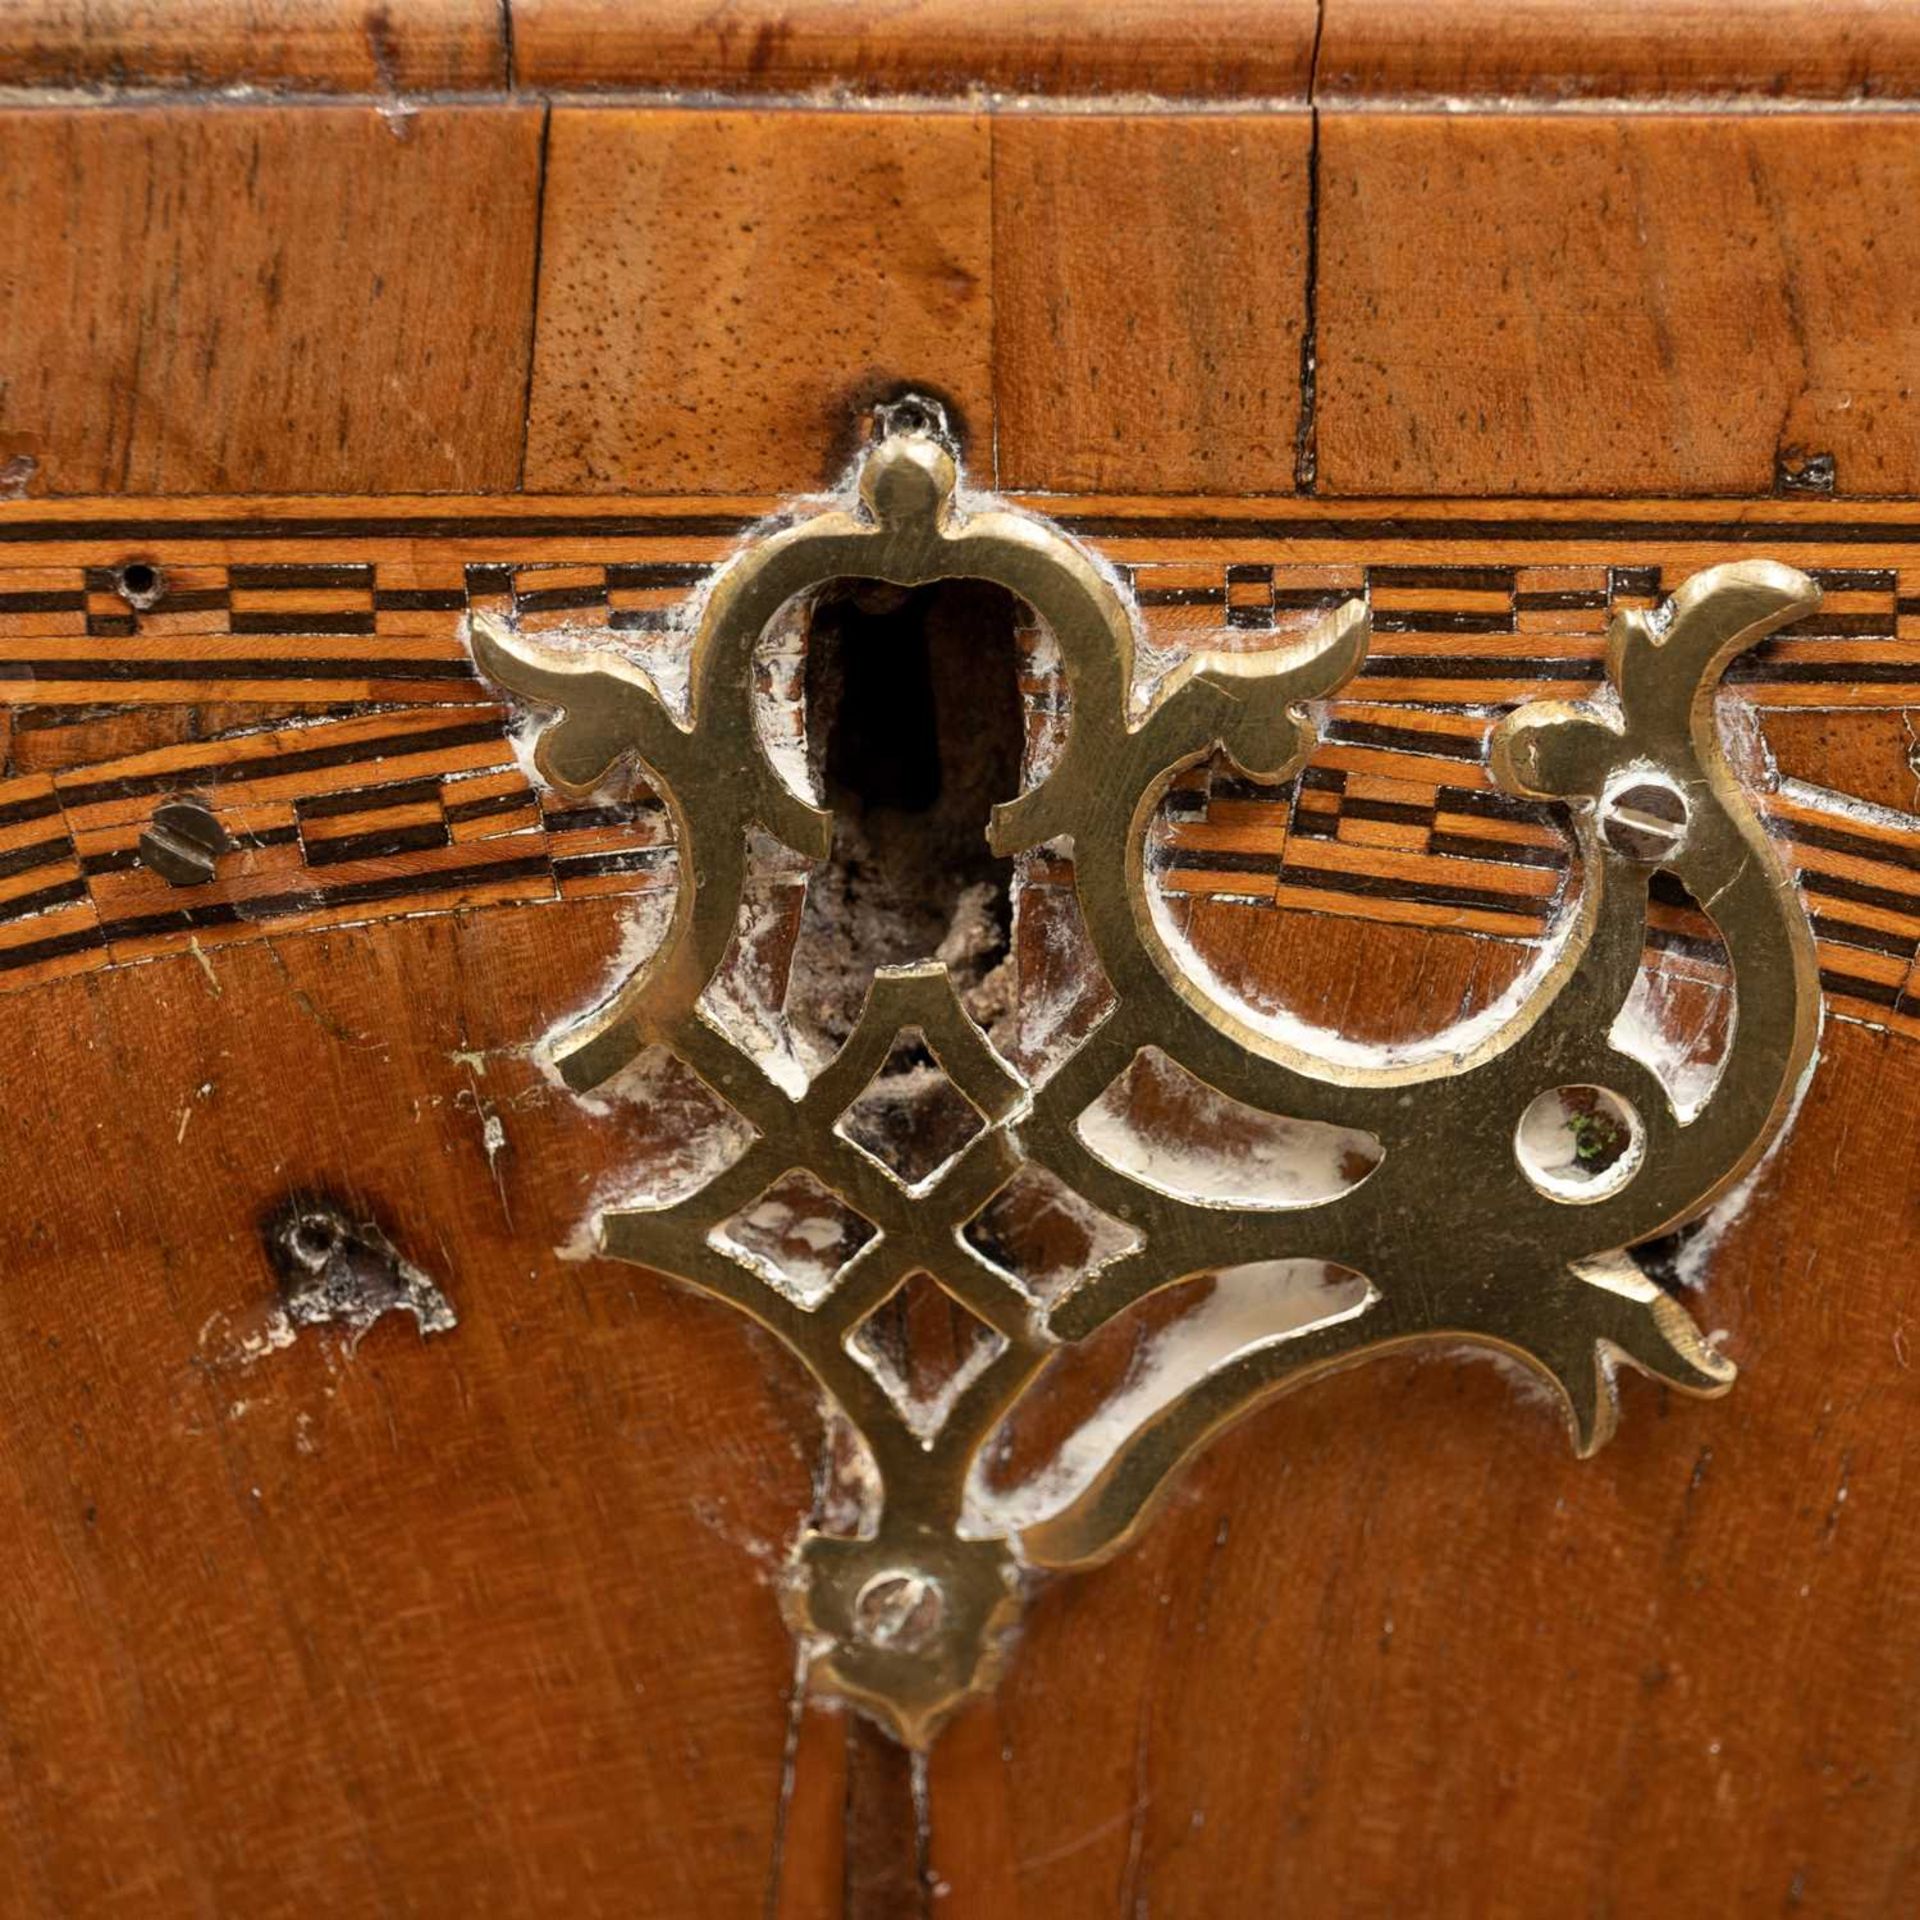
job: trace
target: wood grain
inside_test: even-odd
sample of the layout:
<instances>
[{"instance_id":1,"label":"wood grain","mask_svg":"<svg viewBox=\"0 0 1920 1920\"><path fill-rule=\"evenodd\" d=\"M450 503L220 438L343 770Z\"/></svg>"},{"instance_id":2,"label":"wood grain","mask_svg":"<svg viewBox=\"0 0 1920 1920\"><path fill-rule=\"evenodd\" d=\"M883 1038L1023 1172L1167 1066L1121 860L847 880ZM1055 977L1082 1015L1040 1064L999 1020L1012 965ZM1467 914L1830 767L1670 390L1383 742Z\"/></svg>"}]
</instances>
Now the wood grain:
<instances>
[{"instance_id":1,"label":"wood grain","mask_svg":"<svg viewBox=\"0 0 1920 1920\"><path fill-rule=\"evenodd\" d=\"M1900 1913L1919 1899L1920 1615L1913 1605L1920 1517L1902 1458L1920 1408L1913 1347L1920 1084L1907 1042L1832 1027L1807 1109L1752 1211L1719 1255L1702 1307L1744 1369L1729 1400L1702 1406L1629 1380L1622 1434L1593 1462L1572 1460L1551 1417L1490 1368L1446 1360L1372 1365L1262 1413L1209 1456L1139 1551L1041 1599L1010 1678L932 1757L932 1860L956 1911L1060 1914L1366 1912L1505 1917L1571 1911Z\"/></svg>"},{"instance_id":2,"label":"wood grain","mask_svg":"<svg viewBox=\"0 0 1920 1920\"><path fill-rule=\"evenodd\" d=\"M0 79L180 90L137 108L15 101L0 137L0 1345L0 1909L8 1914L725 1915L1807 1912L1864 1920L1920 1908L1920 1523L1913 1472L1920 1113L1920 457L1913 413L1916 134L1869 103L1914 90L1913 9L1510 4L1474 12L1325 0L1316 188L1306 96L1318 10L1302 1L742 6L515 0L520 101L402 102L402 93L500 86L503 16L459 0L374 9L220 0L185 25L152 6L32 0L0 20ZM536 1043L610 984L636 903L666 880L657 810L537 803L458 630L470 610L656 648L754 521L840 473L873 397L914 383L954 403L976 478L1019 489L1127 576L1158 644L1274 648L1351 594L1372 604L1375 654L1300 783L1258 790L1222 764L1182 778L1162 834L1170 912L1229 983L1368 1039L1434 1032L1526 965L1568 882L1558 829L1491 794L1482 743L1501 707L1596 685L1604 624L1714 561L1767 553L1818 572L1827 603L1739 671L1779 777L1765 804L1817 920L1828 1025L1802 1121L1687 1298L1744 1368L1730 1399L1702 1407L1629 1379L1621 1438L1590 1463L1505 1375L1450 1355L1382 1361L1263 1411L1201 1460L1135 1552L1038 1592L1000 1693L949 1728L922 1778L868 1726L801 1694L772 1576L818 1495L818 1398L767 1339L647 1273L561 1254L669 1123L632 1099L592 1112L553 1085ZM450 1298L460 1323L428 1339L394 1315L364 1333L279 1323L263 1225L302 1191L374 1221ZM180 893L132 857L155 798L192 784L262 865ZM541 88L717 89L736 105L554 106L543 183ZM1319 487L1294 493L1311 251ZM380 106L216 102L198 87L362 89ZM1442 93L1491 109L1447 116L1351 110ZM1758 96L1861 103L1847 115L1755 113ZM1661 113L1515 111L1625 94ZM1693 922L1659 902L1655 952L1682 951ZM116 571L154 564L166 590L136 608ZM1740 113L1666 112L1707 88L1743 95Z\"/></svg>"},{"instance_id":3,"label":"wood grain","mask_svg":"<svg viewBox=\"0 0 1920 1920\"><path fill-rule=\"evenodd\" d=\"M558 108L551 129L525 483L530 489L677 492L812 489L835 476L855 449L861 405L911 386L941 394L973 444L991 445L989 129L978 116L654 111Z\"/></svg>"},{"instance_id":4,"label":"wood grain","mask_svg":"<svg viewBox=\"0 0 1920 1920\"><path fill-rule=\"evenodd\" d=\"M1832 459L1843 494L1901 494L1920 488L1920 402L1910 372L1920 348L1920 241L1902 214L1920 158L1920 131L1898 117L1438 116L1327 113L1321 123L1318 452L1322 487L1337 493L1764 493L1820 456Z\"/></svg>"},{"instance_id":5,"label":"wood grain","mask_svg":"<svg viewBox=\"0 0 1920 1920\"><path fill-rule=\"evenodd\" d=\"M1310 123L1305 116L1079 116L998 118L994 124L994 293L1001 483L1021 489L1286 492L1293 488L1304 304Z\"/></svg>"},{"instance_id":6,"label":"wood grain","mask_svg":"<svg viewBox=\"0 0 1920 1920\"><path fill-rule=\"evenodd\" d=\"M755 1910L771 1863L793 1653L745 1547L778 1552L808 1501L809 1401L789 1369L725 1317L643 1277L558 1260L587 1183L604 1177L639 1116L597 1123L543 1081L524 1043L605 976L619 932L610 907L543 908L523 923L446 921L177 961L50 989L46 1027L7 1026L6 1083L58 1097L11 1100L5 1120L0 1405L9 1547L0 1571L0 1688L8 1723L5 1832L28 1852L8 1912L439 1912L555 1910L564 1889L595 1913ZM275 1287L258 1239L262 1218L297 1188L324 1189L371 1213L449 1295L461 1324L430 1340L391 1317L359 1339L316 1327L277 1351L261 1336Z\"/></svg>"},{"instance_id":7,"label":"wood grain","mask_svg":"<svg viewBox=\"0 0 1920 1920\"><path fill-rule=\"evenodd\" d=\"M956 0L910 0L905 6L870 0L732 0L717 9L705 0L654 0L639 8L615 0L514 0L515 74L521 86L557 88L627 87L702 90L747 94L832 90L863 94L950 95L985 87L1023 94L1149 94L1162 97L1305 97L1317 14L1310 0L1034 0L1015 11Z\"/></svg>"},{"instance_id":8,"label":"wood grain","mask_svg":"<svg viewBox=\"0 0 1920 1920\"><path fill-rule=\"evenodd\" d=\"M251 490L488 489L518 482L530 329L541 119L537 109L419 110L394 119L365 107L167 109L0 113L0 335L0 452L28 459L27 494Z\"/></svg>"},{"instance_id":9,"label":"wood grain","mask_svg":"<svg viewBox=\"0 0 1920 1920\"><path fill-rule=\"evenodd\" d=\"M12 0L0 15L0 83L12 86L147 88L270 87L292 91L389 93L501 87L506 78L504 12L499 0L394 0L370 7L361 0L198 0L189 8L163 0Z\"/></svg>"},{"instance_id":10,"label":"wood grain","mask_svg":"<svg viewBox=\"0 0 1920 1920\"><path fill-rule=\"evenodd\" d=\"M1879 101L1911 97L1920 83L1920 10L1879 0L1822 0L1817 10L1795 0L1598 0L1592 5L1567 0L1498 0L1497 5L1450 0L1327 0L1316 80L1317 98L1419 96L1513 102L1627 98L1738 98Z\"/></svg>"}]
</instances>

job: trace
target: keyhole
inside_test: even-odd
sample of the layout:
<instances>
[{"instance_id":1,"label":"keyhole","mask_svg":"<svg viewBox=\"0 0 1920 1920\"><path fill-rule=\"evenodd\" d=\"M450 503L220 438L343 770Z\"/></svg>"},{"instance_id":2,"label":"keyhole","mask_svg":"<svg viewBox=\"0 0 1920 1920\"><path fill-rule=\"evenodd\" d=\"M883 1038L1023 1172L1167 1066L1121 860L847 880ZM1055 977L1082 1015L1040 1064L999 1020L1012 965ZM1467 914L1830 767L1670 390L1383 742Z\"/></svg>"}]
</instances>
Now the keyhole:
<instances>
[{"instance_id":1,"label":"keyhole","mask_svg":"<svg viewBox=\"0 0 1920 1920\"><path fill-rule=\"evenodd\" d=\"M1007 954L1010 864L993 856L984 837L992 808L1019 791L1022 750L1016 598L988 582L950 581L912 590L864 581L837 583L823 592L812 611L805 685L809 748L817 790L836 817L832 860L809 891L807 938L788 1008L836 1043L850 1031L873 967L934 957L948 961L964 998L979 991Z\"/></svg>"}]
</instances>

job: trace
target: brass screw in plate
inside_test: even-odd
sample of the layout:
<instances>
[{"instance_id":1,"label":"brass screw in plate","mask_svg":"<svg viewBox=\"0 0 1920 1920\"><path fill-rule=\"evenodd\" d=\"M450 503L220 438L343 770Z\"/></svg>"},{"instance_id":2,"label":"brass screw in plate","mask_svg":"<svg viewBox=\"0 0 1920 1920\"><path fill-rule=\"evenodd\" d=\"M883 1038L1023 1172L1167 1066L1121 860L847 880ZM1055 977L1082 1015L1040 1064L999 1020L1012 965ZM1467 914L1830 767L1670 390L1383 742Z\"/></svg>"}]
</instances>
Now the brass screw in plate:
<instances>
[{"instance_id":1,"label":"brass screw in plate","mask_svg":"<svg viewBox=\"0 0 1920 1920\"><path fill-rule=\"evenodd\" d=\"M900 1570L879 1573L866 1583L854 1601L855 1620L860 1636L870 1644L911 1653L926 1645L939 1626L945 1606L939 1584L923 1573Z\"/></svg>"},{"instance_id":2,"label":"brass screw in plate","mask_svg":"<svg viewBox=\"0 0 1920 1920\"><path fill-rule=\"evenodd\" d=\"M1637 780L1602 798L1599 833L1609 849L1638 862L1653 863L1673 856L1684 841L1689 823L1686 797L1675 787L1658 780Z\"/></svg>"}]
</instances>

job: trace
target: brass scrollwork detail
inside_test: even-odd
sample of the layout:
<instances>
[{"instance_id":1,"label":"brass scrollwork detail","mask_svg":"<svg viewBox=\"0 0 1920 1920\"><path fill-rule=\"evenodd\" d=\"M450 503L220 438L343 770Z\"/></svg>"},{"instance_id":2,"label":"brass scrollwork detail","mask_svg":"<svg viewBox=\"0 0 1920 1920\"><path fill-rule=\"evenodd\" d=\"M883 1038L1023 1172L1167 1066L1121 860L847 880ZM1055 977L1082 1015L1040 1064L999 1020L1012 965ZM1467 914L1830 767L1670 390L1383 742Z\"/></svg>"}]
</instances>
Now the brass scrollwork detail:
<instances>
[{"instance_id":1,"label":"brass scrollwork detail","mask_svg":"<svg viewBox=\"0 0 1920 1920\"><path fill-rule=\"evenodd\" d=\"M1094 557L1042 518L961 493L954 454L927 421L894 421L863 458L854 491L750 542L717 577L699 618L682 712L628 659L535 643L485 614L474 619L474 656L491 679L554 714L538 737L537 767L557 789L586 795L634 763L671 809L680 866L672 922L656 956L557 1049L564 1079L584 1093L652 1047L666 1047L752 1126L751 1145L694 1194L600 1219L604 1252L673 1275L749 1313L797 1354L869 1448L879 1490L869 1526L855 1536L810 1532L795 1549L793 1607L827 1680L919 1745L967 1692L989 1685L1025 1570L1083 1566L1117 1550L1185 1459L1268 1397L1368 1354L1417 1341L1477 1342L1526 1362L1556 1388L1582 1453L1612 1431L1620 1360L1694 1394L1724 1392L1734 1369L1624 1250L1696 1214L1750 1168L1788 1112L1813 1055L1819 1006L1812 937L1798 898L1723 752L1713 702L1727 662L1818 599L1803 574L1759 560L1696 575L1657 613L1616 617L1599 699L1524 705L1496 728L1491 765L1508 791L1567 804L1580 879L1557 949L1502 1019L1441 1058L1329 1061L1214 993L1174 949L1154 909L1144 861L1154 810L1180 770L1219 752L1256 783L1291 780L1317 738L1306 704L1333 696L1364 662L1370 621L1358 600L1336 610L1290 652L1194 656L1137 704L1135 621L1125 588ZM994 1050L936 961L878 971L852 1038L803 1085L781 1084L702 1007L733 938L755 833L817 862L829 853L832 817L791 785L755 724L754 648L782 610L831 581L860 578L908 588L964 576L999 583L1021 599L1058 645L1071 705L1064 746L1042 778L993 811L988 837L999 854L1065 847L1086 929L1113 991L1112 1007L1065 1061L1030 1083ZM968 1507L969 1478L984 1446L1051 1356L1151 1294L1198 1274L1262 1260L1317 1261L1360 1278L1333 1312L1223 1356L1120 1433L1064 1506L999 1532ZM1284 1205L1170 1190L1098 1149L1085 1117L1146 1049L1237 1103L1370 1136L1377 1164L1333 1196ZM1641 962L1650 879L1673 875L1718 927L1733 966L1738 1016L1710 1093L1684 1114L1652 1067L1612 1037ZM839 1125L904 1029L915 1029L983 1122L967 1146L915 1187L861 1148ZM1127 1230L1126 1244L1043 1303L962 1230L1027 1165L1043 1168ZM911 1418L858 1351L858 1329L907 1280L927 1274L991 1331L991 1350L929 1423ZM876 1230L823 1291L800 1298L715 1230L795 1169L841 1197ZM1592 1090L1584 1124L1633 1133L1603 1179L1529 1160L1528 1115L1567 1088Z\"/></svg>"}]
</instances>

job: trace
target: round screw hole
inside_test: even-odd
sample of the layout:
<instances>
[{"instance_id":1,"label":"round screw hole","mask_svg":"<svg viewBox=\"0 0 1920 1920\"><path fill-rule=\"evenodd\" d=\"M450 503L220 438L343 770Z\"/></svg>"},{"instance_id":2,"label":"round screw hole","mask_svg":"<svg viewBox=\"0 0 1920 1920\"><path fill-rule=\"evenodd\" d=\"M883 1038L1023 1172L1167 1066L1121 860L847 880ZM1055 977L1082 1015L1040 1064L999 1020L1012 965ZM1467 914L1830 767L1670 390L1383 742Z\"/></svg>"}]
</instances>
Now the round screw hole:
<instances>
[{"instance_id":1,"label":"round screw hole","mask_svg":"<svg viewBox=\"0 0 1920 1920\"><path fill-rule=\"evenodd\" d=\"M1599 1200L1621 1189L1637 1172L1644 1156L1644 1128L1636 1111L1624 1098L1604 1087L1572 1085L1548 1090L1531 1102L1522 1116L1515 1134L1515 1155L1522 1170L1537 1189L1551 1198L1577 1203Z\"/></svg>"},{"instance_id":2,"label":"round screw hole","mask_svg":"<svg viewBox=\"0 0 1920 1920\"><path fill-rule=\"evenodd\" d=\"M158 565L142 560L131 560L121 564L114 572L115 589L128 604L138 610L150 609L159 601L165 590L165 577Z\"/></svg>"},{"instance_id":3,"label":"round screw hole","mask_svg":"<svg viewBox=\"0 0 1920 1920\"><path fill-rule=\"evenodd\" d=\"M324 1215L313 1214L300 1217L291 1226L288 1236L289 1249L300 1263L311 1270L317 1271L324 1267L338 1249L342 1237L339 1223Z\"/></svg>"}]
</instances>

